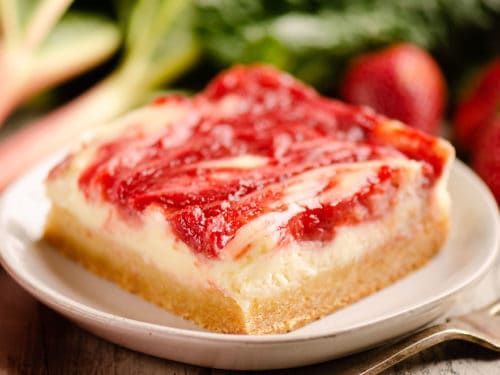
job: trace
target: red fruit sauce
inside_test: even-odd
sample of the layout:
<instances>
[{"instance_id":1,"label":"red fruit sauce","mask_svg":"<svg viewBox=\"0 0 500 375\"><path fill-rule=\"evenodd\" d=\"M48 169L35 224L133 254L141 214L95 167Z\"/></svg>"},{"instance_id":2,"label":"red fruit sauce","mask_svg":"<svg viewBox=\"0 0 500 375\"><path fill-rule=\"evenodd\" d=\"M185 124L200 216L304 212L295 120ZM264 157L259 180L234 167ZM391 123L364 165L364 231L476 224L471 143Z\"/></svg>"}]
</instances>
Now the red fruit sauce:
<instances>
[{"instance_id":1,"label":"red fruit sauce","mask_svg":"<svg viewBox=\"0 0 500 375\"><path fill-rule=\"evenodd\" d=\"M290 178L308 170L339 163L407 157L423 161L430 185L441 172L445 160L432 151L434 139L411 129L402 129L397 143L378 130L379 123L386 120L368 110L350 106L320 96L314 91L289 76L269 67L254 66L250 67L236 67L222 74L211 83L204 92L190 99L175 96L158 98L153 104L159 106L174 102L187 106L188 119L179 122L155 135L126 135L100 146L92 163L80 176L79 185L88 199L103 199L116 205L123 216L132 220L137 219L141 211L152 205L160 208L177 236L195 252L216 259L224 247L245 223L267 212L287 209L277 203ZM326 203L319 208L305 210L290 220L287 230L299 241L326 240L334 236L336 226L372 219L380 215L373 202L377 194L385 194L397 185L398 171L385 166L378 171L378 177L350 198L332 205ZM203 163L243 155L250 155L267 158L263 165L250 168L221 167ZM230 97L234 97L237 109L230 115L221 115L216 111L205 110ZM351 210L357 204L366 208L361 218ZM181 142L170 142L180 128L183 134Z\"/></svg>"}]
</instances>

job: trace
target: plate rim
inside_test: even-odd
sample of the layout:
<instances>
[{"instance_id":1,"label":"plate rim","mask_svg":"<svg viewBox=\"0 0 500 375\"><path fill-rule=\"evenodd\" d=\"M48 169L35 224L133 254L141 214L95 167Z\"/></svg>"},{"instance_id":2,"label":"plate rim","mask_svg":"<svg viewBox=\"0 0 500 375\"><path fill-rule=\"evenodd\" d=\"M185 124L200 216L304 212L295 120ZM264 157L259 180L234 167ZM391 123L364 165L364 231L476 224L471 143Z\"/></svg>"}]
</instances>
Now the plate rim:
<instances>
[{"instance_id":1,"label":"plate rim","mask_svg":"<svg viewBox=\"0 0 500 375\"><path fill-rule=\"evenodd\" d=\"M72 319L76 316L85 320L108 324L113 326L120 325L120 329L136 332L153 332L157 335L208 342L261 345L294 344L314 340L321 340L349 334L360 329L368 329L377 325L405 315L412 315L431 308L444 300L454 296L469 286L476 284L487 272L494 262L499 251L500 237L500 217L497 206L492 194L481 179L468 167L461 161L457 159L453 162L452 168L463 178L467 178L479 191L487 203L488 214L493 220L492 226L497 227L493 232L492 247L479 267L466 279L461 280L442 292L425 299L406 309L383 315L377 318L357 323L335 331L315 334L305 332L301 335L289 336L285 334L252 335L229 334L192 330L147 322L126 317L103 311L66 296L44 284L37 284L34 276L18 270L7 261L5 253L0 241L0 264L13 279L40 302L56 310L62 314ZM54 158L50 158L31 169L12 184L0 195L0 217L2 214L7 200L23 183L30 176L39 170L47 167ZM1 240L10 234L0 226L0 240Z\"/></svg>"}]
</instances>

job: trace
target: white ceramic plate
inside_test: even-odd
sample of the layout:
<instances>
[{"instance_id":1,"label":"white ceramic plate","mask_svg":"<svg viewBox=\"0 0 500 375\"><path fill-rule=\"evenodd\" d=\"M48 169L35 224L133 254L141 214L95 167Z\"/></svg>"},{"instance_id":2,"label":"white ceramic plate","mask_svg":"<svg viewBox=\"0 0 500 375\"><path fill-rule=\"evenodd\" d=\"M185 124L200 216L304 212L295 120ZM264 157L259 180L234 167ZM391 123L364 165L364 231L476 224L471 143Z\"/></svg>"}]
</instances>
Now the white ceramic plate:
<instances>
[{"instance_id":1,"label":"white ceramic plate","mask_svg":"<svg viewBox=\"0 0 500 375\"><path fill-rule=\"evenodd\" d=\"M498 210L491 195L478 178L459 161L454 164L451 175L450 188L453 204L451 237L442 252L425 267L399 282L349 307L288 334L261 336L227 335L207 332L144 301L93 275L38 241L43 227L48 204L43 192L42 180L51 162L47 162L31 171L6 191L0 203L0 242L2 263L9 273L27 290L44 303L99 336L126 347L157 356L202 366L232 369L266 369L291 367L321 362L364 349L386 340L413 330L433 320L451 306L457 293L478 280L492 263L498 248L499 234Z\"/></svg>"}]
</instances>

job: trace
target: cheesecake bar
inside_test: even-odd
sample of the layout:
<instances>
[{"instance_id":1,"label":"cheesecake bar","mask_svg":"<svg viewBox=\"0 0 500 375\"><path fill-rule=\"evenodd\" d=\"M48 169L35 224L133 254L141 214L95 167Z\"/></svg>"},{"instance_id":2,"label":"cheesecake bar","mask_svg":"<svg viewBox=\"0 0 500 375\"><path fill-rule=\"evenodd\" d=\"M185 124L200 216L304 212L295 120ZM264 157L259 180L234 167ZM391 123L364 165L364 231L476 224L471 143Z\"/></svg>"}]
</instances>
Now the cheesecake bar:
<instances>
[{"instance_id":1,"label":"cheesecake bar","mask_svg":"<svg viewBox=\"0 0 500 375\"><path fill-rule=\"evenodd\" d=\"M352 106L322 96L288 75L266 65L237 66L220 74L200 94L190 97L167 95L95 131L51 170L46 180L46 190L52 205L47 219L44 238L65 254L97 274L154 303L209 330L226 333L251 334L285 333L322 317L392 283L425 264L443 245L448 234L450 201L446 188L447 176L455 152L447 141L424 134L365 108Z\"/></svg>"}]
</instances>

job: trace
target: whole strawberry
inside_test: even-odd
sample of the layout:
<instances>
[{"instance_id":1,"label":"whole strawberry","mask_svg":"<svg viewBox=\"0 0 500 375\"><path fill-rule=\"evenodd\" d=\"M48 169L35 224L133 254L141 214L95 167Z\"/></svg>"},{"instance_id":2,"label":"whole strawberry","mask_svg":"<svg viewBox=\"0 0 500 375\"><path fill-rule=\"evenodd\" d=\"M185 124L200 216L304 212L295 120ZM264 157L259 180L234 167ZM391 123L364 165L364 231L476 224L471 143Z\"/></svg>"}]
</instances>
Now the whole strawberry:
<instances>
[{"instance_id":1,"label":"whole strawberry","mask_svg":"<svg viewBox=\"0 0 500 375\"><path fill-rule=\"evenodd\" d=\"M498 203L500 204L500 115L497 115L492 121L485 126L485 128L478 138L472 162L472 166L478 174L490 188Z\"/></svg>"},{"instance_id":2,"label":"whole strawberry","mask_svg":"<svg viewBox=\"0 0 500 375\"><path fill-rule=\"evenodd\" d=\"M469 89L458 106L453 118L453 122L455 138L462 149L469 151L474 149L476 141L479 136L481 131L500 109L500 57L498 57L479 72L479 73L470 85Z\"/></svg>"},{"instance_id":3,"label":"whole strawberry","mask_svg":"<svg viewBox=\"0 0 500 375\"><path fill-rule=\"evenodd\" d=\"M389 117L395 118L411 126L431 134L437 134L442 120L446 99L446 86L441 70L430 54L415 45L404 43L391 46L382 50L364 55L354 61L348 69L341 88L341 96L349 102L369 106Z\"/></svg>"}]
</instances>

